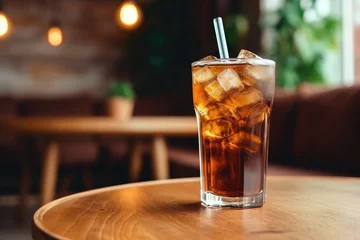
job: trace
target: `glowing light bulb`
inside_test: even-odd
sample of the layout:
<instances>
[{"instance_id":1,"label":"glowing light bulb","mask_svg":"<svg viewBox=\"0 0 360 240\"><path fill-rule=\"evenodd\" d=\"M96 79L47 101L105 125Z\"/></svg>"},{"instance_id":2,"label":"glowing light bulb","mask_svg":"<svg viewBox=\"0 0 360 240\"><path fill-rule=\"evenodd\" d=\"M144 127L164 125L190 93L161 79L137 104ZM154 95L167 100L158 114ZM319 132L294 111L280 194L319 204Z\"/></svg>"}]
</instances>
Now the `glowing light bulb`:
<instances>
[{"instance_id":1,"label":"glowing light bulb","mask_svg":"<svg viewBox=\"0 0 360 240\"><path fill-rule=\"evenodd\" d=\"M55 47L59 46L62 42L63 41L63 37L61 29L57 26L53 26L49 28L48 33L48 41L51 45Z\"/></svg>"},{"instance_id":2,"label":"glowing light bulb","mask_svg":"<svg viewBox=\"0 0 360 240\"><path fill-rule=\"evenodd\" d=\"M0 37L4 37L8 32L9 28L9 24L8 20L6 16L3 12L0 12Z\"/></svg>"},{"instance_id":3,"label":"glowing light bulb","mask_svg":"<svg viewBox=\"0 0 360 240\"><path fill-rule=\"evenodd\" d=\"M121 7L120 12L120 18L122 22L126 25L132 25L136 23L138 19L138 12L137 8L134 4L130 2L131 3L126 3Z\"/></svg>"},{"instance_id":4,"label":"glowing light bulb","mask_svg":"<svg viewBox=\"0 0 360 240\"><path fill-rule=\"evenodd\" d=\"M141 12L139 8L135 3L131 1L127 1L122 4L119 8L117 12L117 16L116 17L118 24L128 29L130 29L134 28L139 25L141 18Z\"/></svg>"}]
</instances>

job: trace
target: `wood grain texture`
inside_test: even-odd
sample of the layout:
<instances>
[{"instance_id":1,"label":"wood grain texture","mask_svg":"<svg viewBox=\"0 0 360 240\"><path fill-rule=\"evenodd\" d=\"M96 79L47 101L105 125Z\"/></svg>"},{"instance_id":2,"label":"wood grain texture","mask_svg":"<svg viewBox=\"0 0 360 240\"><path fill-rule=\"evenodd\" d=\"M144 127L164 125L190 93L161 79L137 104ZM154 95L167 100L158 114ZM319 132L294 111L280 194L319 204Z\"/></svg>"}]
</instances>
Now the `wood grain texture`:
<instances>
[{"instance_id":1,"label":"wood grain texture","mask_svg":"<svg viewBox=\"0 0 360 240\"><path fill-rule=\"evenodd\" d=\"M20 134L41 134L46 135L89 134L114 135L118 134L132 136L149 136L153 135L180 136L193 136L197 135L197 126L195 117L134 117L128 121L121 121L107 117L29 117L25 118L16 118L0 119L0 131L5 132L12 132Z\"/></svg>"},{"instance_id":2,"label":"wood grain texture","mask_svg":"<svg viewBox=\"0 0 360 240\"><path fill-rule=\"evenodd\" d=\"M199 179L188 179L170 180L131 184L106 188L82 193L63 198L50 203L39 209L34 215L33 234L34 239L182 239L319 239L360 239L360 210L359 206L360 186L360 178L314 177L269 177L267 201L264 207L244 210L230 209L208 209L199 204Z\"/></svg>"}]
</instances>

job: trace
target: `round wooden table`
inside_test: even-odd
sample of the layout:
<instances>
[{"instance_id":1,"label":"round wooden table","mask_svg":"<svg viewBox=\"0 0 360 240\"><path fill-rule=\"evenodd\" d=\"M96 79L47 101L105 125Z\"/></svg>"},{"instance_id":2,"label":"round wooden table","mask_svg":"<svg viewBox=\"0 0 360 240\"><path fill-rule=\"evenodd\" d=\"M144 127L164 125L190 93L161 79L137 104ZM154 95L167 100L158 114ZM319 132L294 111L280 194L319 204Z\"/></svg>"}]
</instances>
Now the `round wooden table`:
<instances>
[{"instance_id":1,"label":"round wooden table","mask_svg":"<svg viewBox=\"0 0 360 240\"><path fill-rule=\"evenodd\" d=\"M105 239L227 239L355 239L360 239L360 178L318 177L269 177L267 201L264 207L244 210L234 209L210 209L202 206L199 201L199 182L198 178L188 179L166 180L130 184L100 189L77 194L56 200L42 207L35 213L32 232L34 239Z\"/></svg>"},{"instance_id":2,"label":"round wooden table","mask_svg":"<svg viewBox=\"0 0 360 240\"><path fill-rule=\"evenodd\" d=\"M40 205L43 205L54 199L57 179L59 160L59 145L57 139L62 136L87 135L108 135L138 137L148 137L152 138L151 149L155 179L167 179L169 176L169 171L167 149L165 137L170 136L197 136L198 131L195 117L184 117L158 116L156 117L134 117L127 121L123 121L108 117L30 117L10 118L0 119L0 132L8 132L20 135L37 135L45 136L47 140L43 161L40 192ZM137 181L141 168L141 149L139 141L135 141L132 151L130 170L130 174L133 181ZM21 205L25 205L26 188L21 186Z\"/></svg>"}]
</instances>

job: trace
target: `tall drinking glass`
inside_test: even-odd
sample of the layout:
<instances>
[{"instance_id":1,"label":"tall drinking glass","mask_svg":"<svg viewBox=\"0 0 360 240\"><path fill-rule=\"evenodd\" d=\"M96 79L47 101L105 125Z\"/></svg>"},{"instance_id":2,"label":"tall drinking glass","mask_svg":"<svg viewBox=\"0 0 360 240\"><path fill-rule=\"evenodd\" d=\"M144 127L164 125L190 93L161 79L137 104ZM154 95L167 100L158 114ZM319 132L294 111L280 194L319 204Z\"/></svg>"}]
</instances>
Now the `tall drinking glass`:
<instances>
[{"instance_id":1,"label":"tall drinking glass","mask_svg":"<svg viewBox=\"0 0 360 240\"><path fill-rule=\"evenodd\" d=\"M211 207L236 207L240 208L259 207L264 204L266 187L266 177L269 139L270 115L273 101L275 85L275 62L257 57L249 58L219 59L209 57L192 63L192 71L193 101L197 118L199 137L201 192L201 200L204 205Z\"/></svg>"}]
</instances>

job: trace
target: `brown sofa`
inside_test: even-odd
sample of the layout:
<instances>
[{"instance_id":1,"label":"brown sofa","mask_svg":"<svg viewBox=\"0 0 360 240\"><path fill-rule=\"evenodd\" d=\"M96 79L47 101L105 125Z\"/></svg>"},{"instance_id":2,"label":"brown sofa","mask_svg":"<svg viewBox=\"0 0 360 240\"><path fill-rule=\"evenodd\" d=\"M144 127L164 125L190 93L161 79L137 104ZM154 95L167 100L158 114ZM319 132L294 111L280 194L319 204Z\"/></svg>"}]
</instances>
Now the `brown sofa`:
<instances>
[{"instance_id":1,"label":"brown sofa","mask_svg":"<svg viewBox=\"0 0 360 240\"><path fill-rule=\"evenodd\" d=\"M345 174L360 176L360 156L358 152L358 139L360 132L360 86L337 89L328 91L304 97L299 97L295 107L294 126L292 133L291 151L292 155L291 159L293 164L307 167Z\"/></svg>"}]
</instances>

